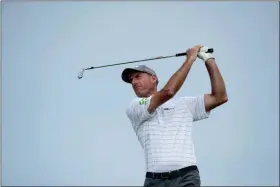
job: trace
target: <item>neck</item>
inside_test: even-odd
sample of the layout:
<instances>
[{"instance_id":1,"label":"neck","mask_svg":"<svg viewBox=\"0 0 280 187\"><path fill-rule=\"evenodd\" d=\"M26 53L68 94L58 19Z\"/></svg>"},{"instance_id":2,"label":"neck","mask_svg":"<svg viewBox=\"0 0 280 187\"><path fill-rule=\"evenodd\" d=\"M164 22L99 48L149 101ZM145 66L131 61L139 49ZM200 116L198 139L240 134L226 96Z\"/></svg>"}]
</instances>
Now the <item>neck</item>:
<instances>
[{"instance_id":1,"label":"neck","mask_svg":"<svg viewBox=\"0 0 280 187\"><path fill-rule=\"evenodd\" d=\"M151 90L150 95L151 95L157 92L156 87L155 89Z\"/></svg>"},{"instance_id":2,"label":"neck","mask_svg":"<svg viewBox=\"0 0 280 187\"><path fill-rule=\"evenodd\" d=\"M139 97L149 97L158 91L157 90L155 87L154 89L150 90L147 94L143 95L136 95Z\"/></svg>"},{"instance_id":3,"label":"neck","mask_svg":"<svg viewBox=\"0 0 280 187\"><path fill-rule=\"evenodd\" d=\"M152 89L147 95L147 97L149 97L158 91L157 90L156 88Z\"/></svg>"}]
</instances>

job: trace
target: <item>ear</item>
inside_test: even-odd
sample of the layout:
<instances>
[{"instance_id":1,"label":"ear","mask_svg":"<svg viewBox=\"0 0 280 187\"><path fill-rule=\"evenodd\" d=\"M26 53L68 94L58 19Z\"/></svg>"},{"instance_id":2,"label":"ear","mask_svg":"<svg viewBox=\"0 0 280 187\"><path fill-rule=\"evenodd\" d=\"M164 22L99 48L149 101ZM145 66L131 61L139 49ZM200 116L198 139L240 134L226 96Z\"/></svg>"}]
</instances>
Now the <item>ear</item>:
<instances>
[{"instance_id":1,"label":"ear","mask_svg":"<svg viewBox=\"0 0 280 187\"><path fill-rule=\"evenodd\" d=\"M157 77L153 75L151 76L152 78L153 83L156 83L157 81Z\"/></svg>"}]
</instances>

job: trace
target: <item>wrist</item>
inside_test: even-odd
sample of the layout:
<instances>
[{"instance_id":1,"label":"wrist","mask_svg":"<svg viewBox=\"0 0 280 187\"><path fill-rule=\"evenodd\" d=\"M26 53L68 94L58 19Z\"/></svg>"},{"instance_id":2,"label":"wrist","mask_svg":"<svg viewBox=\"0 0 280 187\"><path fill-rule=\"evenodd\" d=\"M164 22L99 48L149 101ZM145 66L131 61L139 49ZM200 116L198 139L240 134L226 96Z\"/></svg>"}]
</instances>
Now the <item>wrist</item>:
<instances>
[{"instance_id":1,"label":"wrist","mask_svg":"<svg viewBox=\"0 0 280 187\"><path fill-rule=\"evenodd\" d=\"M215 59L214 58L210 58L206 60L205 63L207 64L211 63L215 63Z\"/></svg>"},{"instance_id":2,"label":"wrist","mask_svg":"<svg viewBox=\"0 0 280 187\"><path fill-rule=\"evenodd\" d=\"M193 62L196 60L191 59L186 59L184 63L189 64L195 63Z\"/></svg>"},{"instance_id":3,"label":"wrist","mask_svg":"<svg viewBox=\"0 0 280 187\"><path fill-rule=\"evenodd\" d=\"M205 62L206 64L206 61L210 60L211 58L213 61L214 57L212 53L208 53L200 52L198 54L198 58L199 58Z\"/></svg>"}]
</instances>

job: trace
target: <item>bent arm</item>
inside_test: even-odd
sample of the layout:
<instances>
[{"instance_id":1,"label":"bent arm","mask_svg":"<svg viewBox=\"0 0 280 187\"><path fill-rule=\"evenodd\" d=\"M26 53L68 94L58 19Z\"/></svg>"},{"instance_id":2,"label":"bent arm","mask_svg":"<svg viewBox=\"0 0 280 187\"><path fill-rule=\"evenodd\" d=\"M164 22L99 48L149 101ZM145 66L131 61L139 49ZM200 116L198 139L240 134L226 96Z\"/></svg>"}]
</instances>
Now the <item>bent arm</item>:
<instances>
[{"instance_id":1,"label":"bent arm","mask_svg":"<svg viewBox=\"0 0 280 187\"><path fill-rule=\"evenodd\" d=\"M183 84L189 72L191 67L194 62L193 60L187 58L183 64L173 75L169 80L162 90L161 90L153 95L151 99L150 106L149 104L148 111L149 113L153 113L156 109L158 107L170 99L176 94Z\"/></svg>"},{"instance_id":2,"label":"bent arm","mask_svg":"<svg viewBox=\"0 0 280 187\"><path fill-rule=\"evenodd\" d=\"M210 77L211 85L211 94L205 94L204 98L205 106L205 110L208 112L213 109L223 104L228 101L228 99L226 91L225 83L217 65L214 59L208 59L205 63L206 67Z\"/></svg>"}]
</instances>

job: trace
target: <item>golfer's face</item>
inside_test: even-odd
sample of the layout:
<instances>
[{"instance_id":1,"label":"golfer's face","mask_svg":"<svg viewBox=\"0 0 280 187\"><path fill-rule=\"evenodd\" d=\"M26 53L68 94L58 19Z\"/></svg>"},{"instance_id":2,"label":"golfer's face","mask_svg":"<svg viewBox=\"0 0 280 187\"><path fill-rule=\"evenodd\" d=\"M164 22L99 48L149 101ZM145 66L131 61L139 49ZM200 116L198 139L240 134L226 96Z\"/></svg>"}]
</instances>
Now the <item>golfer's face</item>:
<instances>
[{"instance_id":1,"label":"golfer's face","mask_svg":"<svg viewBox=\"0 0 280 187\"><path fill-rule=\"evenodd\" d=\"M145 73L137 72L131 74L130 78L133 89L137 96L146 96L149 92L152 87L152 83L151 76Z\"/></svg>"}]
</instances>

